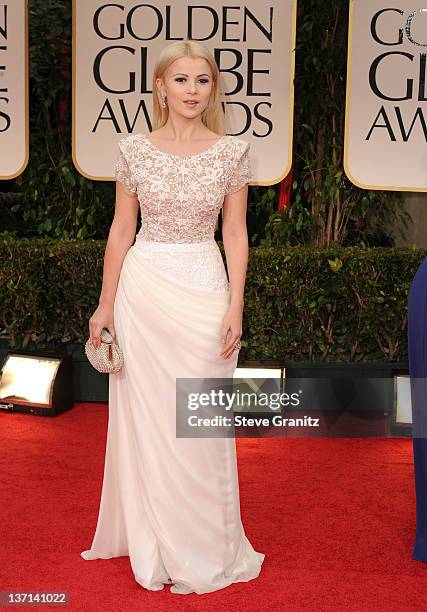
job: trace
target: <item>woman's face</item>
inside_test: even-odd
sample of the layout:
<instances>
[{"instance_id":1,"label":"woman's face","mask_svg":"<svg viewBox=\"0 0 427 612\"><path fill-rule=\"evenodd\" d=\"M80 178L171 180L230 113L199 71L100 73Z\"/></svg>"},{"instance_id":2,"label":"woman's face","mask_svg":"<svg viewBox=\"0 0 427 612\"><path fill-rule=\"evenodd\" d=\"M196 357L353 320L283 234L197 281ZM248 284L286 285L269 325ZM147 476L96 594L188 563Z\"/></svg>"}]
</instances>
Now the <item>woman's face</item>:
<instances>
[{"instance_id":1,"label":"woman's face","mask_svg":"<svg viewBox=\"0 0 427 612\"><path fill-rule=\"evenodd\" d=\"M163 79L157 79L157 85L163 97L167 97L166 103L170 111L183 115L189 118L199 115L207 107L213 86L212 74L209 63L203 58L193 58L183 57L176 60L170 65L165 74ZM193 100L195 103L188 103Z\"/></svg>"}]
</instances>

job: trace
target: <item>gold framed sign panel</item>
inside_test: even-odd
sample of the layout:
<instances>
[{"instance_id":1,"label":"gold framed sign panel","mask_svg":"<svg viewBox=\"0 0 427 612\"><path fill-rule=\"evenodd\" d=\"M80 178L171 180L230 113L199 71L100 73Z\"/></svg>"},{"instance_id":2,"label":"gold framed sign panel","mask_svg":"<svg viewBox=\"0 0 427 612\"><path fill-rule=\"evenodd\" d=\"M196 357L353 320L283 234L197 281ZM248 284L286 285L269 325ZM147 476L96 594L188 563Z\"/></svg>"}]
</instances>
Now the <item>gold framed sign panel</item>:
<instances>
[{"instance_id":1,"label":"gold framed sign panel","mask_svg":"<svg viewBox=\"0 0 427 612\"><path fill-rule=\"evenodd\" d=\"M344 170L350 181L361 189L422 192L427 192L427 100L426 73L427 33L427 8L420 8L411 0L402 0L396 5L391 5L384 0L350 0L349 16L344 151Z\"/></svg>"},{"instance_id":2,"label":"gold framed sign panel","mask_svg":"<svg viewBox=\"0 0 427 612\"><path fill-rule=\"evenodd\" d=\"M217 52L225 91L239 90L235 95L226 96L227 120L226 131L250 142L253 177L252 185L273 185L282 180L290 171L292 163L294 107L294 88L297 0L274 0L266 5L256 0L238 1L228 8L219 0L210 0L205 6L182 0L174 2L161 0L154 6L132 0L117 4L106 3L101 0L73 0L72 59L72 160L79 173L92 180L113 180L113 163L117 154L117 141L130 133L125 124L132 125L132 133L144 133L149 131L145 115L151 116L151 76L156 58L163 47L171 42L188 38L199 40ZM117 115L110 121L100 117L106 107ZM220 24L215 31L212 27L213 14ZM135 82L132 91L127 91L132 76ZM95 79L95 66L103 68Z\"/></svg>"},{"instance_id":3,"label":"gold framed sign panel","mask_svg":"<svg viewBox=\"0 0 427 612\"><path fill-rule=\"evenodd\" d=\"M0 131L0 180L10 180L16 178L24 172L29 160L29 93L28 80L29 76L28 59L28 0L3 0L0 5Z\"/></svg>"}]
</instances>

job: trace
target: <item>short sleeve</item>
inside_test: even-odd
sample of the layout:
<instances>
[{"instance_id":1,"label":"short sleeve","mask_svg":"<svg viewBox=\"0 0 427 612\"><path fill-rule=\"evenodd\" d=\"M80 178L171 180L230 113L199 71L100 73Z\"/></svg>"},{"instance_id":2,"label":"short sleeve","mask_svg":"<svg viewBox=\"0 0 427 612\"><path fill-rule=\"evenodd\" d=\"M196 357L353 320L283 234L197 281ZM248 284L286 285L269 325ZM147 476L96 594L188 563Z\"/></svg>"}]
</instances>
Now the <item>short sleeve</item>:
<instances>
[{"instance_id":1,"label":"short sleeve","mask_svg":"<svg viewBox=\"0 0 427 612\"><path fill-rule=\"evenodd\" d=\"M137 192L137 185L132 176L131 170L128 162L123 152L119 142L119 152L116 160L115 167L115 179L123 183L127 190L133 193Z\"/></svg>"},{"instance_id":2,"label":"short sleeve","mask_svg":"<svg viewBox=\"0 0 427 612\"><path fill-rule=\"evenodd\" d=\"M251 166L249 157L250 143L245 142L243 148L239 153L237 160L233 163L235 164L227 183L225 191L225 195L229 195L241 189L244 185L250 181L252 173L251 172Z\"/></svg>"}]
</instances>

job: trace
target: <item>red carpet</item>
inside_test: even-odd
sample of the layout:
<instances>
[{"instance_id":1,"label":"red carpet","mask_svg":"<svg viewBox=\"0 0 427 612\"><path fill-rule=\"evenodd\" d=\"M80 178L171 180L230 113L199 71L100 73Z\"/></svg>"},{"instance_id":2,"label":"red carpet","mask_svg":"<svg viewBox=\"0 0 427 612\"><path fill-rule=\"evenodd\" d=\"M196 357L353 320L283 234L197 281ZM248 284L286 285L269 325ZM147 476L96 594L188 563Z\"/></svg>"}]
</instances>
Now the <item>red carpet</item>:
<instances>
[{"instance_id":1,"label":"red carpet","mask_svg":"<svg viewBox=\"0 0 427 612\"><path fill-rule=\"evenodd\" d=\"M169 587L157 592L148 592L134 581L128 558L86 561L80 557L80 551L89 548L96 524L102 479L107 423L106 404L79 404L71 411L54 418L1 413L1 543L0 590L38 591L43 590L68 591L70 598L68 609L117 612L147 609L157 611L228 610L346 611L427 610L427 565L411 559L415 520L411 439L237 439L242 517L246 532L255 549L266 554L260 577L248 583L239 583L211 594L183 596L169 592ZM27 606L8 609L54 609L54 606Z\"/></svg>"}]
</instances>

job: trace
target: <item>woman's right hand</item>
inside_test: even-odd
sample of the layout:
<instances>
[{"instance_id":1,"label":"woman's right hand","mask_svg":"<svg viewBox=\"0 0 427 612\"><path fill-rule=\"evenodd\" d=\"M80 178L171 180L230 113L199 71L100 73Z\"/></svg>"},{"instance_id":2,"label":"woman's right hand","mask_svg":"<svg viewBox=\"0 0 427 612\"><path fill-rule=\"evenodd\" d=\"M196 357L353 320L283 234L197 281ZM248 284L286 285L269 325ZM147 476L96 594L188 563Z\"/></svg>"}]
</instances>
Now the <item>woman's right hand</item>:
<instances>
[{"instance_id":1,"label":"woman's right hand","mask_svg":"<svg viewBox=\"0 0 427 612\"><path fill-rule=\"evenodd\" d=\"M114 315L114 308L101 305L98 306L89 321L89 341L95 348L99 348L101 341L100 337L102 329L106 328L115 340Z\"/></svg>"}]
</instances>

